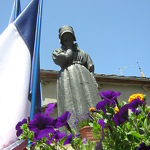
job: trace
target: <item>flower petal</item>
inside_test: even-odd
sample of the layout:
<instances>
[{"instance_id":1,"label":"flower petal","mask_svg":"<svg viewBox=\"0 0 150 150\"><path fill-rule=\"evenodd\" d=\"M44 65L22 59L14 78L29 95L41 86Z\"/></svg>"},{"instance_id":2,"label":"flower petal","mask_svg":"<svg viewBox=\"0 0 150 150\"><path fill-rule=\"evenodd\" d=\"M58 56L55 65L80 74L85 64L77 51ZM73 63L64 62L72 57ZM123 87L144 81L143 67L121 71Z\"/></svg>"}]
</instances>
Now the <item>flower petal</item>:
<instances>
[{"instance_id":1,"label":"flower petal","mask_svg":"<svg viewBox=\"0 0 150 150\"><path fill-rule=\"evenodd\" d=\"M99 110L101 109L105 115L106 113L106 107L105 109L106 104L107 104L105 100L98 102L96 106L96 109Z\"/></svg>"},{"instance_id":2,"label":"flower petal","mask_svg":"<svg viewBox=\"0 0 150 150\"><path fill-rule=\"evenodd\" d=\"M70 144L72 140L73 136L73 134L69 134L71 135L68 135L66 140L64 141L63 145Z\"/></svg>"},{"instance_id":3,"label":"flower petal","mask_svg":"<svg viewBox=\"0 0 150 150\"><path fill-rule=\"evenodd\" d=\"M99 119L98 122L98 124L100 124L102 128L102 131L104 129L105 125L104 119Z\"/></svg>"},{"instance_id":4,"label":"flower petal","mask_svg":"<svg viewBox=\"0 0 150 150\"><path fill-rule=\"evenodd\" d=\"M23 132L21 128L22 125L26 123L27 123L27 119L23 119L22 121L18 122L15 128L16 128L17 131L16 134L18 138L22 133Z\"/></svg>"},{"instance_id":5,"label":"flower petal","mask_svg":"<svg viewBox=\"0 0 150 150\"><path fill-rule=\"evenodd\" d=\"M65 133L63 131L62 133L58 130L57 130L53 133L53 137L56 141L57 142L63 138L64 136L65 138Z\"/></svg>"},{"instance_id":6,"label":"flower petal","mask_svg":"<svg viewBox=\"0 0 150 150\"><path fill-rule=\"evenodd\" d=\"M45 115L48 116L50 115L48 114L52 114L54 109L55 105L54 103L50 103L49 105L48 103L48 106L45 111Z\"/></svg>"},{"instance_id":7,"label":"flower petal","mask_svg":"<svg viewBox=\"0 0 150 150\"><path fill-rule=\"evenodd\" d=\"M43 114L39 113L35 115L33 119L33 121L32 119L28 125L29 129L34 132L35 138L34 136L35 140L39 140L43 138L44 137L48 137L49 132L50 133L53 133L54 131L55 121L54 119L50 117L47 117Z\"/></svg>"},{"instance_id":8,"label":"flower petal","mask_svg":"<svg viewBox=\"0 0 150 150\"><path fill-rule=\"evenodd\" d=\"M142 141L137 150L150 150L150 144L149 146L145 146L147 145L143 142Z\"/></svg>"},{"instance_id":9,"label":"flower petal","mask_svg":"<svg viewBox=\"0 0 150 150\"><path fill-rule=\"evenodd\" d=\"M67 112L64 112L61 116L56 119L56 122L55 127L58 128L63 126L67 126L67 122L70 118L71 115L69 111L65 111Z\"/></svg>"},{"instance_id":10,"label":"flower petal","mask_svg":"<svg viewBox=\"0 0 150 150\"><path fill-rule=\"evenodd\" d=\"M111 90L105 90L107 91L102 91L98 94L104 99L108 99L109 100L114 98L118 99L117 98L121 93L120 92L116 92Z\"/></svg>"},{"instance_id":11,"label":"flower petal","mask_svg":"<svg viewBox=\"0 0 150 150\"><path fill-rule=\"evenodd\" d=\"M132 103L129 103L129 109L133 110L131 111L135 113L137 107L138 109L138 106L142 106L144 103L144 101L142 101L138 98L139 99L135 99L130 102Z\"/></svg>"},{"instance_id":12,"label":"flower petal","mask_svg":"<svg viewBox=\"0 0 150 150\"><path fill-rule=\"evenodd\" d=\"M115 126L117 126L121 124L122 124L128 120L128 104L126 104L120 108L119 112L114 115L113 120L115 122Z\"/></svg>"}]
</instances>

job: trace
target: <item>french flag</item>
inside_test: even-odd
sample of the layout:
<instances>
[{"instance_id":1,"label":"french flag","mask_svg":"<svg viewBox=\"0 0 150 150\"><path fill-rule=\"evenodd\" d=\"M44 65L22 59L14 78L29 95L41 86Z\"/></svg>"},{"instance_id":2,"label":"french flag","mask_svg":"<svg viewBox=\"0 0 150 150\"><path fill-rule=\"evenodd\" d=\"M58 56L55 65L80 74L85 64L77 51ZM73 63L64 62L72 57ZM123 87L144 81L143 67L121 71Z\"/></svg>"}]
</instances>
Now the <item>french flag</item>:
<instances>
[{"instance_id":1,"label":"french flag","mask_svg":"<svg viewBox=\"0 0 150 150\"><path fill-rule=\"evenodd\" d=\"M33 55L36 29L38 10L39 0L32 0L29 4L21 13L14 22L10 23L8 26L0 36L0 150L8 146L17 140L15 127L17 123L23 119L28 117L30 114L30 107L31 103L28 99L29 86L31 69L32 59Z\"/></svg>"}]
</instances>

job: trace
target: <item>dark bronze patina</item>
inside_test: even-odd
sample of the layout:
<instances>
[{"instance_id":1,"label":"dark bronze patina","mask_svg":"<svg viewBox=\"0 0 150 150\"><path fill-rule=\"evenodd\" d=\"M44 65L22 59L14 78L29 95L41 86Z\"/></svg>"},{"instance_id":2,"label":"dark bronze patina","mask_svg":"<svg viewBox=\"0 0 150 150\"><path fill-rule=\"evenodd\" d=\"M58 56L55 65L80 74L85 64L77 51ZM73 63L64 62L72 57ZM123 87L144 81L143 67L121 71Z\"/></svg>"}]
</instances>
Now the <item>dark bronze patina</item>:
<instances>
[{"instance_id":1,"label":"dark bronze patina","mask_svg":"<svg viewBox=\"0 0 150 150\"><path fill-rule=\"evenodd\" d=\"M91 107L95 107L96 104L99 100L98 89L96 81L94 75L94 65L89 55L82 50L78 47L77 43L74 43L76 40L75 34L72 27L70 26L64 26L59 29L59 36L61 47L54 50L52 54L53 61L54 61L56 65L58 65L62 68L59 72L57 83L57 93L58 111L58 115L61 115L63 112L68 111L72 114L70 119L69 120L69 124L72 126L74 122L76 117L82 116L84 114L88 112L90 106Z\"/></svg>"}]
</instances>

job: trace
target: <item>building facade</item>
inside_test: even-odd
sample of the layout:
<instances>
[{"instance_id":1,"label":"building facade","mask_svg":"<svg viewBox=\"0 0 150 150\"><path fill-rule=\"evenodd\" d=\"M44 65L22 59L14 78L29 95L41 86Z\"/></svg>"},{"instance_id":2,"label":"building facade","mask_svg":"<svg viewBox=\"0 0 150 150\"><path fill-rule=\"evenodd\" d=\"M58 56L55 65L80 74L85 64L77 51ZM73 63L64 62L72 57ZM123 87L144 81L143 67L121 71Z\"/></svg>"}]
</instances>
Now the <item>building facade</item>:
<instances>
[{"instance_id":1,"label":"building facade","mask_svg":"<svg viewBox=\"0 0 150 150\"><path fill-rule=\"evenodd\" d=\"M121 94L118 99L119 101L123 100L127 102L130 95L136 93L142 93L147 95L147 104L150 105L150 78L143 77L129 76L121 76L111 75L99 74L95 74L95 77L98 84L98 88L100 92L102 90L104 91L109 89L110 90L118 91L122 93ZM57 107L57 79L58 71L48 70L41 70L40 73L41 86L42 94L42 102L43 100L42 107L43 112L44 110L47 106L48 103L56 103L56 105ZM54 117L57 117L57 108L56 106L54 112Z\"/></svg>"}]
</instances>

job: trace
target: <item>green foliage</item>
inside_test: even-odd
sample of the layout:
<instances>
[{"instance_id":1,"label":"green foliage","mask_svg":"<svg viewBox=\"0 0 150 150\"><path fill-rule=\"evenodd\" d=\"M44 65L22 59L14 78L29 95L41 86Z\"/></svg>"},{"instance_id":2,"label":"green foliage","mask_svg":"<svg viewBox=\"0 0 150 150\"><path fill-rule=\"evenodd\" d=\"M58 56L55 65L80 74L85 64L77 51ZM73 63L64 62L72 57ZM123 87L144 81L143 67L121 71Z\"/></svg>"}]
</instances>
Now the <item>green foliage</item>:
<instances>
[{"instance_id":1,"label":"green foliage","mask_svg":"<svg viewBox=\"0 0 150 150\"><path fill-rule=\"evenodd\" d=\"M96 144L96 142L93 142L89 140L86 141L86 139L85 139L85 143L82 142L84 141L80 138L75 137L73 140L73 141L72 145L75 150L93 150L95 148Z\"/></svg>"},{"instance_id":2,"label":"green foliage","mask_svg":"<svg viewBox=\"0 0 150 150\"><path fill-rule=\"evenodd\" d=\"M110 100L106 98L104 103L100 103L98 111L93 108L89 109L90 112L85 114L86 115L81 116L75 120L74 129L71 129L68 123L65 125L70 133L71 137L70 143L72 147L76 150L94 150L96 146L96 142L92 142L86 139L82 139L81 137L76 135L76 128L78 132L82 127L87 126L91 126L94 138L98 139L101 144L102 144L103 150L137 150L142 143L144 143L146 147L150 148L150 108L146 105L145 101L140 105L135 104L134 112L130 107L132 106L123 101L117 101L117 95L114 99L112 96ZM52 133L48 133L48 137L46 136L38 140L35 140L36 133L30 131L28 127L29 121L23 124L19 127L22 131L19 137L21 139L28 139L29 143L31 143L27 146L27 150L31 150L31 145L32 143L32 150L68 150L64 145L68 137L64 136L58 140L53 137L56 137ZM114 92L107 91L107 94L119 94ZM123 117L123 122L120 120L116 120L120 117ZM132 103L134 97L132 95L130 102ZM143 96L143 99L146 100L146 96ZM120 116L120 111L124 115ZM16 129L20 132L18 128ZM52 142L47 142L50 140ZM102 94L105 96L105 93ZM40 125L42 125L42 121L41 123ZM124 107L127 106L127 110L126 107ZM115 105L114 103L115 100ZM117 105L117 110L116 108Z\"/></svg>"},{"instance_id":3,"label":"green foliage","mask_svg":"<svg viewBox=\"0 0 150 150\"><path fill-rule=\"evenodd\" d=\"M103 150L136 150L143 141L147 146L150 145L150 116L149 118L150 108L145 104L135 109L141 111L138 115L134 113L130 110L128 108L128 120L122 124L115 126L115 124L113 120L113 117L115 114L114 108L111 106L106 108L106 114L104 114L101 110L99 113L98 117L94 117L94 119L93 123L90 123L90 126L93 127L93 131L94 135L102 141ZM99 119L103 119L105 123L105 126L103 130L99 123L98 124ZM118 102L118 104L120 107L120 108L126 104L126 102L122 101L123 102Z\"/></svg>"}]
</instances>

